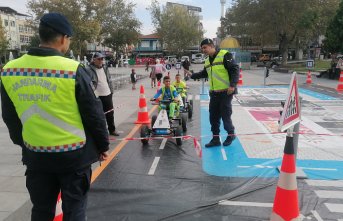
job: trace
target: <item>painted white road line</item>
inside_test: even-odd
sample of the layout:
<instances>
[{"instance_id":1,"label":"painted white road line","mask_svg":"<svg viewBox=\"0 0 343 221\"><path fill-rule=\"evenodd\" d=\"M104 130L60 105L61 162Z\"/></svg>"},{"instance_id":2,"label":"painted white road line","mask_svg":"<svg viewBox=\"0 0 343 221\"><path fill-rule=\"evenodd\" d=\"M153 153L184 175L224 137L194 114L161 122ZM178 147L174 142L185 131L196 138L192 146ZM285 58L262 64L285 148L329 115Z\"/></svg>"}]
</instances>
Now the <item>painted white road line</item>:
<instances>
[{"instance_id":1,"label":"painted white road line","mask_svg":"<svg viewBox=\"0 0 343 221\"><path fill-rule=\"evenodd\" d=\"M221 152L223 157L223 161L224 159L226 162L227 158L226 153L224 148L221 148Z\"/></svg>"},{"instance_id":2,"label":"painted white road line","mask_svg":"<svg viewBox=\"0 0 343 221\"><path fill-rule=\"evenodd\" d=\"M319 198L336 199L343 199L343 191L333 191L321 190L318 190L314 191Z\"/></svg>"},{"instance_id":3,"label":"painted white road line","mask_svg":"<svg viewBox=\"0 0 343 221\"><path fill-rule=\"evenodd\" d=\"M324 171L337 171L337 169L333 168L316 168L304 167L300 167L298 168L309 170Z\"/></svg>"},{"instance_id":4,"label":"painted white road line","mask_svg":"<svg viewBox=\"0 0 343 221\"><path fill-rule=\"evenodd\" d=\"M314 186L331 187L343 187L343 180L334 181L332 180L305 180L308 185Z\"/></svg>"},{"instance_id":5,"label":"painted white road line","mask_svg":"<svg viewBox=\"0 0 343 221\"><path fill-rule=\"evenodd\" d=\"M311 211L313 215L317 220L318 221L324 221L319 215L317 211L313 210Z\"/></svg>"},{"instance_id":6,"label":"painted white road line","mask_svg":"<svg viewBox=\"0 0 343 221\"><path fill-rule=\"evenodd\" d=\"M162 149L160 150L164 149L165 145L167 141L167 138L163 138L160 146L159 149Z\"/></svg>"},{"instance_id":7,"label":"painted white road line","mask_svg":"<svg viewBox=\"0 0 343 221\"><path fill-rule=\"evenodd\" d=\"M148 175L154 175L156 169L159 161L160 159L160 157L155 157L155 158L148 173Z\"/></svg>"},{"instance_id":8,"label":"painted white road line","mask_svg":"<svg viewBox=\"0 0 343 221\"><path fill-rule=\"evenodd\" d=\"M324 204L330 211L331 212L339 213L343 213L343 204L338 204L328 203L324 203Z\"/></svg>"},{"instance_id":9,"label":"painted white road line","mask_svg":"<svg viewBox=\"0 0 343 221\"><path fill-rule=\"evenodd\" d=\"M273 203L267 203L251 202L235 201L224 200L219 202L219 205L232 206L244 206L261 207L273 207Z\"/></svg>"}]
</instances>

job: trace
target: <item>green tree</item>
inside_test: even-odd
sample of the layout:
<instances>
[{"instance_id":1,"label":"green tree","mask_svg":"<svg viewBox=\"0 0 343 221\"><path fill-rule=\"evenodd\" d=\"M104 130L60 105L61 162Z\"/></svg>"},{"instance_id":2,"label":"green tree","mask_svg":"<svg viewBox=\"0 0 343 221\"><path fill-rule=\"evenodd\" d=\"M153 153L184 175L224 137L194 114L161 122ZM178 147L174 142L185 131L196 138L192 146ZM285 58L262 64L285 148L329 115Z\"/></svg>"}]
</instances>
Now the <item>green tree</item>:
<instances>
[{"instance_id":1,"label":"green tree","mask_svg":"<svg viewBox=\"0 0 343 221\"><path fill-rule=\"evenodd\" d=\"M324 42L325 48L330 52L334 53L339 52L343 52L343 5L343 1L341 1L341 2L335 16L329 24L329 25L326 31L326 39Z\"/></svg>"},{"instance_id":2,"label":"green tree","mask_svg":"<svg viewBox=\"0 0 343 221\"><path fill-rule=\"evenodd\" d=\"M182 52L188 48L199 43L203 35L203 31L200 27L199 17L192 13L187 11L184 7L179 6L175 5L175 6L162 7L162 9L156 0L152 0L151 6L148 8L150 11L152 17L152 21L157 33L161 37L164 48L170 52L176 53L180 56Z\"/></svg>"},{"instance_id":3,"label":"green tree","mask_svg":"<svg viewBox=\"0 0 343 221\"><path fill-rule=\"evenodd\" d=\"M252 42L256 42L263 46L273 44L278 44L281 53L283 57L283 64L287 63L288 49L291 45L302 43L305 47L312 40L317 38L325 29L326 22L330 16L330 11L335 10L335 6L339 0L285 0L281 1L277 0L257 0L253 1L247 0L237 0L232 8L222 21L225 28L223 33L238 36L248 36Z\"/></svg>"},{"instance_id":4,"label":"green tree","mask_svg":"<svg viewBox=\"0 0 343 221\"><path fill-rule=\"evenodd\" d=\"M100 32L101 26L101 19L103 19L103 13L109 4L109 0L42 0L38 1L34 0L30 0L28 3L28 8L32 11L35 16L32 22L36 24L38 20L45 12L59 12L65 15L71 23L73 27L74 33L73 40L70 47L74 52L76 54L83 55L86 53L85 49L85 45L86 41L92 41L98 38Z\"/></svg>"},{"instance_id":5,"label":"green tree","mask_svg":"<svg viewBox=\"0 0 343 221\"><path fill-rule=\"evenodd\" d=\"M127 3L123 0L111 0L109 7L105 11L106 15L102 24L102 28L101 35L104 40L104 44L116 51L120 51L124 48L126 44L135 44L138 40L139 34L139 30L141 26L141 22L134 16L134 11L135 4L131 3Z\"/></svg>"},{"instance_id":6,"label":"green tree","mask_svg":"<svg viewBox=\"0 0 343 221\"><path fill-rule=\"evenodd\" d=\"M5 29L4 29L2 25L2 21L0 18L0 62L1 64L1 59L5 54L8 47L8 43L9 43L6 37Z\"/></svg>"}]
</instances>

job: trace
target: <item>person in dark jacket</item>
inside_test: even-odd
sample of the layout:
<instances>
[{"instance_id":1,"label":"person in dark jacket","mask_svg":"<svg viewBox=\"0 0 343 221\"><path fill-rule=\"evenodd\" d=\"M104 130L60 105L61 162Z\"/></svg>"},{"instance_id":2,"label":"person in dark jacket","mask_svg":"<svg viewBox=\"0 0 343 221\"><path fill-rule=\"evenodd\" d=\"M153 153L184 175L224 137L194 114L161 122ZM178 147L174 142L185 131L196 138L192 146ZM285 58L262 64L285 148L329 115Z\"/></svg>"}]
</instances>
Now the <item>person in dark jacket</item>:
<instances>
[{"instance_id":1,"label":"person in dark jacket","mask_svg":"<svg viewBox=\"0 0 343 221\"><path fill-rule=\"evenodd\" d=\"M137 80L137 76L135 70L136 69L132 69L132 71L130 75L130 77L132 85L132 90L134 90L137 88L135 87Z\"/></svg>"},{"instance_id":2,"label":"person in dark jacket","mask_svg":"<svg viewBox=\"0 0 343 221\"><path fill-rule=\"evenodd\" d=\"M87 71L90 75L94 86L94 90L95 94L99 97L103 105L103 110L105 114L108 128L109 135L118 136L120 135L116 132L116 128L114 120L114 110L112 97L113 93L113 90L110 83L110 77L108 67L104 65L104 55L98 52L93 54L91 62L89 66L87 66Z\"/></svg>"},{"instance_id":3,"label":"person in dark jacket","mask_svg":"<svg viewBox=\"0 0 343 221\"><path fill-rule=\"evenodd\" d=\"M82 221L86 220L87 193L90 187L91 175L91 163L108 159L109 140L101 102L95 95L91 86L91 80L82 64L63 56L69 48L72 34L72 27L66 18L58 13L49 13L42 16L39 26L40 46L29 50L28 54L7 63L1 74L1 99L2 117L8 128L11 140L22 148L22 160L26 167L26 185L33 205L31 217L31 221L54 220L57 197L61 190L63 220L73 220Z\"/></svg>"},{"instance_id":4,"label":"person in dark jacket","mask_svg":"<svg viewBox=\"0 0 343 221\"><path fill-rule=\"evenodd\" d=\"M213 135L212 140L204 147L209 147L220 146L221 144L219 136L220 132L220 119L222 119L224 125L224 129L227 131L228 135L226 139L223 143L223 146L229 146L235 138L235 129L232 123L231 117L232 113L232 103L233 95L237 93L237 85L239 78L239 67L233 58L232 54L225 50L217 50L214 45L213 41L210 39L204 39L201 43L201 48L204 54L209 55L205 62L205 68L200 72L191 74L191 79L209 78L210 90L209 89L210 101L209 106L211 130Z\"/></svg>"}]
</instances>

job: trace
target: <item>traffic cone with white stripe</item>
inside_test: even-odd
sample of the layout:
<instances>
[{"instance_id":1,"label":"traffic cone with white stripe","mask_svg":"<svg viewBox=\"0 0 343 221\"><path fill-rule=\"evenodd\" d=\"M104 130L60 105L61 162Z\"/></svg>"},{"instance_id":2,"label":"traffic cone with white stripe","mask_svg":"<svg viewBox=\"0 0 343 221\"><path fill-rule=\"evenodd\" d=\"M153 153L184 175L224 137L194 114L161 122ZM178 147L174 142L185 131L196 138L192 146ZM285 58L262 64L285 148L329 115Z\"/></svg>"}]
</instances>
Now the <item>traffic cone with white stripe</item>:
<instances>
[{"instance_id":1,"label":"traffic cone with white stripe","mask_svg":"<svg viewBox=\"0 0 343 221\"><path fill-rule=\"evenodd\" d=\"M53 221L63 221L63 214L62 207L61 192L60 192L57 199L56 209L55 212L55 216Z\"/></svg>"},{"instance_id":2,"label":"traffic cone with white stripe","mask_svg":"<svg viewBox=\"0 0 343 221\"><path fill-rule=\"evenodd\" d=\"M282 162L281 169L278 182L275 196L274 201L273 208L270 220L273 221L293 221L300 220L299 212L298 195L296 176L296 167L293 143L293 137L287 136L284 150L284 154Z\"/></svg>"},{"instance_id":3,"label":"traffic cone with white stripe","mask_svg":"<svg viewBox=\"0 0 343 221\"><path fill-rule=\"evenodd\" d=\"M307 84L311 84L312 83L311 72L312 71L308 70L306 82Z\"/></svg>"},{"instance_id":4,"label":"traffic cone with white stripe","mask_svg":"<svg viewBox=\"0 0 343 221\"><path fill-rule=\"evenodd\" d=\"M144 88L142 84L140 87L140 91L139 108L138 117L136 121L135 120L135 124L149 124L150 122L150 121L147 109L147 105L144 92Z\"/></svg>"},{"instance_id":5,"label":"traffic cone with white stripe","mask_svg":"<svg viewBox=\"0 0 343 221\"><path fill-rule=\"evenodd\" d=\"M337 89L335 89L339 92L343 92L343 70L341 70L340 75L339 81L337 87Z\"/></svg>"},{"instance_id":6,"label":"traffic cone with white stripe","mask_svg":"<svg viewBox=\"0 0 343 221\"><path fill-rule=\"evenodd\" d=\"M240 72L239 73L239 77L238 86L242 86L243 84L242 70L241 65L242 67L241 61L239 64L239 68Z\"/></svg>"}]
</instances>

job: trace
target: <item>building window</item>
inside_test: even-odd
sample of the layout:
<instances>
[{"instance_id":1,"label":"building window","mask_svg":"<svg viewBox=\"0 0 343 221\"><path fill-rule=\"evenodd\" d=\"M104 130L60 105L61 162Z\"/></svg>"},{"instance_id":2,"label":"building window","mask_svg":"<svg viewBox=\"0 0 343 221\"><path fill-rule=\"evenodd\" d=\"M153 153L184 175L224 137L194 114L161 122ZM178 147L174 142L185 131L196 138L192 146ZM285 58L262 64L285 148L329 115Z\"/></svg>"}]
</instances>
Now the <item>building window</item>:
<instances>
[{"instance_id":1,"label":"building window","mask_svg":"<svg viewBox=\"0 0 343 221\"><path fill-rule=\"evenodd\" d=\"M150 41L141 41L141 47L147 48L150 47Z\"/></svg>"},{"instance_id":2,"label":"building window","mask_svg":"<svg viewBox=\"0 0 343 221\"><path fill-rule=\"evenodd\" d=\"M11 27L15 27L15 21L10 21L10 23Z\"/></svg>"},{"instance_id":3,"label":"building window","mask_svg":"<svg viewBox=\"0 0 343 221\"><path fill-rule=\"evenodd\" d=\"M8 26L8 20L4 19L4 25L7 26Z\"/></svg>"},{"instance_id":4,"label":"building window","mask_svg":"<svg viewBox=\"0 0 343 221\"><path fill-rule=\"evenodd\" d=\"M24 32L24 26L23 25L19 25L19 32Z\"/></svg>"},{"instance_id":5,"label":"building window","mask_svg":"<svg viewBox=\"0 0 343 221\"><path fill-rule=\"evenodd\" d=\"M29 36L21 35L20 36L20 43L24 43L25 44L30 43L30 37Z\"/></svg>"}]
</instances>

